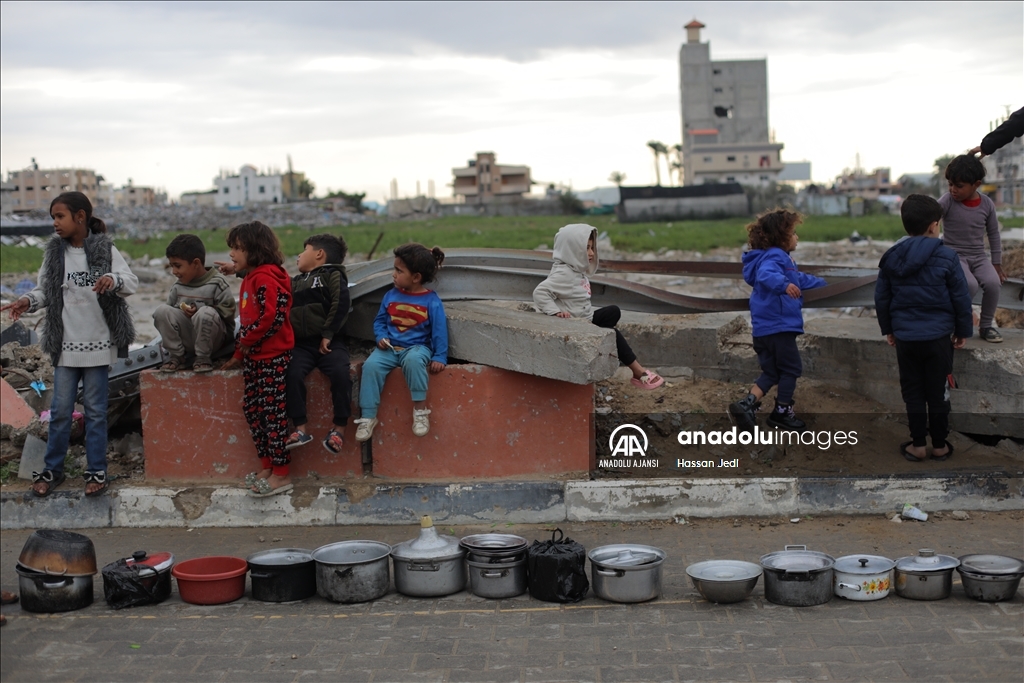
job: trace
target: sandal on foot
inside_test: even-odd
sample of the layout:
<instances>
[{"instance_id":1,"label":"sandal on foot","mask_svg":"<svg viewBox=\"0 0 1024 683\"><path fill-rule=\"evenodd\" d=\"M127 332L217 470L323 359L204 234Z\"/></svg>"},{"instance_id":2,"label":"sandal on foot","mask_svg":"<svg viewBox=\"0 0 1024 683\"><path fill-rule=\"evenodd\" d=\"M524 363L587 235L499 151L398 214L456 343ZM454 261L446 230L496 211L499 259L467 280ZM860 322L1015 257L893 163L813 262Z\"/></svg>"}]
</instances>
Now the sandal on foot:
<instances>
[{"instance_id":1,"label":"sandal on foot","mask_svg":"<svg viewBox=\"0 0 1024 683\"><path fill-rule=\"evenodd\" d=\"M312 436L302 431L296 430L288 436L285 442L285 450L291 450L307 444L313 440Z\"/></svg>"},{"instance_id":2,"label":"sandal on foot","mask_svg":"<svg viewBox=\"0 0 1024 683\"><path fill-rule=\"evenodd\" d=\"M192 369L194 373L207 373L213 371L213 366L211 362L203 361L198 361L200 362L195 362Z\"/></svg>"},{"instance_id":3,"label":"sandal on foot","mask_svg":"<svg viewBox=\"0 0 1024 683\"><path fill-rule=\"evenodd\" d=\"M173 373L181 370L185 367L185 363L184 359L171 357L170 359L165 362L159 367L159 371L165 373Z\"/></svg>"},{"instance_id":4,"label":"sandal on foot","mask_svg":"<svg viewBox=\"0 0 1024 683\"><path fill-rule=\"evenodd\" d=\"M36 497L46 497L57 487L66 480L64 472L55 472L51 470L45 470L42 472L32 472L33 488L33 492ZM45 483L47 487L46 491L41 493L35 490L35 484L40 483Z\"/></svg>"},{"instance_id":5,"label":"sandal on foot","mask_svg":"<svg viewBox=\"0 0 1024 683\"><path fill-rule=\"evenodd\" d=\"M944 455L938 456L932 454L930 457L931 460L938 461L944 461L948 459L952 456L954 452L954 447L949 441L945 441L945 445L948 450Z\"/></svg>"},{"instance_id":6,"label":"sandal on foot","mask_svg":"<svg viewBox=\"0 0 1024 683\"><path fill-rule=\"evenodd\" d=\"M630 380L632 384L643 389L650 390L656 389L664 384L664 379L658 374L648 370L639 378L633 378Z\"/></svg>"},{"instance_id":7,"label":"sandal on foot","mask_svg":"<svg viewBox=\"0 0 1024 683\"><path fill-rule=\"evenodd\" d=\"M322 442L325 448L330 452L334 454L340 454L344 445L344 439L342 433L336 429L332 429L327 434Z\"/></svg>"},{"instance_id":8,"label":"sandal on foot","mask_svg":"<svg viewBox=\"0 0 1024 683\"><path fill-rule=\"evenodd\" d=\"M285 484L273 489L267 479L258 479L254 485L248 490L248 495L252 497L261 498L270 497L293 490L293 484Z\"/></svg>"},{"instance_id":9,"label":"sandal on foot","mask_svg":"<svg viewBox=\"0 0 1024 683\"><path fill-rule=\"evenodd\" d=\"M109 485L106 474L106 472L86 472L83 476L87 488L91 483L100 485L100 488L96 489L92 492L86 491L85 495L89 497L97 496L106 491Z\"/></svg>"},{"instance_id":10,"label":"sandal on foot","mask_svg":"<svg viewBox=\"0 0 1024 683\"><path fill-rule=\"evenodd\" d=\"M908 442L901 443L899 448L900 452L906 460L919 463L924 461L928 458L919 458L908 452L906 449L913 444L913 441L906 441Z\"/></svg>"}]
</instances>

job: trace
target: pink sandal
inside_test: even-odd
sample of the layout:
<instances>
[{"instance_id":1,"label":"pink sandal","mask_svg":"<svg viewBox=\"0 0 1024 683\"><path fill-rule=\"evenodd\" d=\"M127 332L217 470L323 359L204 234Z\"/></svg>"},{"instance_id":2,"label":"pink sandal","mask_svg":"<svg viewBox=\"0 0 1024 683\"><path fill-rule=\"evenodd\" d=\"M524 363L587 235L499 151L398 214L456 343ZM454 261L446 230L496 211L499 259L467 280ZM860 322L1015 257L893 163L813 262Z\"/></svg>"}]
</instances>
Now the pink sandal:
<instances>
[{"instance_id":1,"label":"pink sandal","mask_svg":"<svg viewBox=\"0 0 1024 683\"><path fill-rule=\"evenodd\" d=\"M664 385L664 379L659 375L648 370L639 378L633 378L630 380L633 385L646 390L652 390Z\"/></svg>"}]
</instances>

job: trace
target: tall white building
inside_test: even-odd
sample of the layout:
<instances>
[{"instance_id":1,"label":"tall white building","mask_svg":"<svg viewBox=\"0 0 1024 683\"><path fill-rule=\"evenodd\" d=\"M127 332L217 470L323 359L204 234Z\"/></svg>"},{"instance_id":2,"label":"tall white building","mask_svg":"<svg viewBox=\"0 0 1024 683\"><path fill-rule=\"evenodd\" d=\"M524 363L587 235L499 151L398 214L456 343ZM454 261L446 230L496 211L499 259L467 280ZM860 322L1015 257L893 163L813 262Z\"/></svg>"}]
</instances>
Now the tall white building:
<instances>
[{"instance_id":1,"label":"tall white building","mask_svg":"<svg viewBox=\"0 0 1024 683\"><path fill-rule=\"evenodd\" d=\"M684 182L688 185L703 184L710 182L734 182L751 186L763 186L775 180L783 167L780 156L783 145L774 142L769 133L768 114L767 63L765 59L753 60L711 61L709 42L700 42L700 30L706 26L695 19L684 27L687 31L687 41L680 48L680 86L682 122Z\"/></svg>"},{"instance_id":2,"label":"tall white building","mask_svg":"<svg viewBox=\"0 0 1024 683\"><path fill-rule=\"evenodd\" d=\"M216 195L215 205L219 207L240 207L253 203L281 203L283 198L282 187L282 178L281 174L271 175L263 175L253 166L247 164L241 167L238 175L229 175L225 172L215 179Z\"/></svg>"}]
</instances>

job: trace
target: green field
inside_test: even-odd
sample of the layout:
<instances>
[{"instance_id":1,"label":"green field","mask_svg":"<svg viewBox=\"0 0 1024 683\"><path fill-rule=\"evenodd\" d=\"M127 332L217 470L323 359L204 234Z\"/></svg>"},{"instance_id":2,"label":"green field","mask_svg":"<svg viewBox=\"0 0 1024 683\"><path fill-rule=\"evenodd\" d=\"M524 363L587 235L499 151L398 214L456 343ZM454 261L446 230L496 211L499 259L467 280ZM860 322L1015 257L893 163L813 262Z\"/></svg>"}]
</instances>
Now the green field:
<instances>
[{"instance_id":1,"label":"green field","mask_svg":"<svg viewBox=\"0 0 1024 683\"><path fill-rule=\"evenodd\" d=\"M375 253L384 254L400 244L411 241L444 248L476 247L530 249L543 245L551 247L556 229L570 222L587 222L608 235L616 249L633 252L667 249L705 251L718 247L739 247L746 242L745 226L749 219L739 218L718 220L620 224L615 216L472 217L450 217L425 221L403 221L321 229L317 231L344 235L351 253L366 254L382 231L383 237ZM834 241L848 237L855 230L863 236L881 239L896 239L904 234L898 216L874 215L857 218L824 216L808 216L798 232L804 242ZM30 247L0 246L0 273L36 272L41 262L42 250ZM115 243L122 252L134 258L142 256L162 257L167 244L178 233L165 233L144 241L120 239ZM291 258L301 251L303 241L312 233L304 228L286 226L276 229L286 257ZM198 232L211 252L226 251L224 229ZM1024 227L1024 217L1002 221L1005 227Z\"/></svg>"}]
</instances>

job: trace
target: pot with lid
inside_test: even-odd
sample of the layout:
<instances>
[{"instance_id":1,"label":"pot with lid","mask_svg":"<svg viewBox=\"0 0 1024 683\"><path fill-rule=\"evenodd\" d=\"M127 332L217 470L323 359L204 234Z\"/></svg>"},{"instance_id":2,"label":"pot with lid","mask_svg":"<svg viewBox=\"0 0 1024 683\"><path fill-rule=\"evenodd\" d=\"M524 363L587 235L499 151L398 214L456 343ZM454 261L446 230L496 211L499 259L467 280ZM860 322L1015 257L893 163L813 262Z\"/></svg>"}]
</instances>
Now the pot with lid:
<instances>
[{"instance_id":1,"label":"pot with lid","mask_svg":"<svg viewBox=\"0 0 1024 683\"><path fill-rule=\"evenodd\" d=\"M951 592L953 570L960 565L960 561L952 556L937 554L931 549L921 549L917 556L910 556L898 559L895 565L895 590L899 596L910 599L923 600L938 600L948 598Z\"/></svg>"},{"instance_id":2,"label":"pot with lid","mask_svg":"<svg viewBox=\"0 0 1024 683\"><path fill-rule=\"evenodd\" d=\"M836 559L834 566L834 592L836 596L850 600L867 601L883 599L889 595L892 584L892 571L895 565L894 561L884 557L864 554L846 556Z\"/></svg>"},{"instance_id":3,"label":"pot with lid","mask_svg":"<svg viewBox=\"0 0 1024 683\"><path fill-rule=\"evenodd\" d=\"M171 591L171 574L175 556L169 552L162 552L150 554L143 550L133 552L132 557L120 559L103 567L102 574L105 600L112 609L119 609L134 606L157 604L168 598Z\"/></svg>"},{"instance_id":4,"label":"pot with lid","mask_svg":"<svg viewBox=\"0 0 1024 683\"><path fill-rule=\"evenodd\" d=\"M529 542L523 537L511 534L487 533L467 536L461 539L460 544L468 553L468 560L481 563L502 564L517 561L526 557L525 553Z\"/></svg>"},{"instance_id":5,"label":"pot with lid","mask_svg":"<svg viewBox=\"0 0 1024 683\"><path fill-rule=\"evenodd\" d=\"M310 550L297 548L282 548L257 552L247 558L251 580L252 597L257 600L268 602L289 602L307 599L316 593L316 565Z\"/></svg>"},{"instance_id":6,"label":"pot with lid","mask_svg":"<svg viewBox=\"0 0 1024 683\"><path fill-rule=\"evenodd\" d=\"M82 534L57 529L41 529L32 533L26 541L19 557L18 563L26 569L41 573L64 576L93 576L98 572L94 545L90 538Z\"/></svg>"},{"instance_id":7,"label":"pot with lid","mask_svg":"<svg viewBox=\"0 0 1024 683\"><path fill-rule=\"evenodd\" d=\"M92 604L94 596L93 589L93 577L89 575L63 575L40 572L24 566L19 561L15 568L19 576L19 589L21 608L27 611L41 613L53 613L71 611L84 608Z\"/></svg>"},{"instance_id":8,"label":"pot with lid","mask_svg":"<svg viewBox=\"0 0 1024 683\"><path fill-rule=\"evenodd\" d=\"M1024 561L1014 558L996 555L980 554L972 554L959 557L960 565L957 569L966 594L976 600L991 602L1010 600L1014 597L1024 574Z\"/></svg>"},{"instance_id":9,"label":"pot with lid","mask_svg":"<svg viewBox=\"0 0 1024 683\"><path fill-rule=\"evenodd\" d=\"M749 562L732 560L709 560L690 565L686 568L686 572L696 590L708 601L721 604L741 602L750 596L763 572L761 566Z\"/></svg>"},{"instance_id":10,"label":"pot with lid","mask_svg":"<svg viewBox=\"0 0 1024 683\"><path fill-rule=\"evenodd\" d=\"M662 588L662 566L667 555L663 550L651 546L632 544L616 544L596 548L587 553L591 563L591 573L593 589L597 596L608 601L623 603L636 603L651 600L660 596Z\"/></svg>"},{"instance_id":11,"label":"pot with lid","mask_svg":"<svg viewBox=\"0 0 1024 683\"><path fill-rule=\"evenodd\" d=\"M415 597L432 597L449 595L464 590L466 583L465 551L460 545L459 539L452 536L438 534L430 516L426 515L421 518L421 529L418 538L395 545L391 553L394 566L395 586L399 593Z\"/></svg>"},{"instance_id":12,"label":"pot with lid","mask_svg":"<svg viewBox=\"0 0 1024 683\"><path fill-rule=\"evenodd\" d=\"M316 549L311 555L316 564L316 577L317 593L326 599L342 603L356 603L374 600L386 594L390 587L390 561L391 546L381 542L361 540L353 540L329 544Z\"/></svg>"},{"instance_id":13,"label":"pot with lid","mask_svg":"<svg viewBox=\"0 0 1024 683\"><path fill-rule=\"evenodd\" d=\"M834 558L821 552L807 550L806 545L787 545L783 551L772 552L761 557L760 564L764 571L764 586L766 599L776 604L791 606L812 606L826 603L831 599L833 592Z\"/></svg>"}]
</instances>

